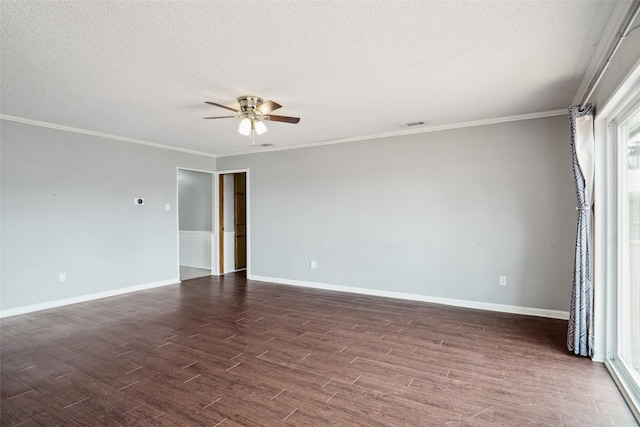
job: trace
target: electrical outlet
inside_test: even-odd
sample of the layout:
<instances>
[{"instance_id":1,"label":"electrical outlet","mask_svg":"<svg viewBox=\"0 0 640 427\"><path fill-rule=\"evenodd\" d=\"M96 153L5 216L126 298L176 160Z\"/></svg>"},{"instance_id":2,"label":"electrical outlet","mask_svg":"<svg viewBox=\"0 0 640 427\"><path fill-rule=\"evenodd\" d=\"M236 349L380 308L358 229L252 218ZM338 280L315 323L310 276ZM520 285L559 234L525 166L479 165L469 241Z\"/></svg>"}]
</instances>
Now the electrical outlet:
<instances>
[{"instance_id":1,"label":"electrical outlet","mask_svg":"<svg viewBox=\"0 0 640 427\"><path fill-rule=\"evenodd\" d=\"M499 285L502 286L506 286L507 284L507 280L506 276L499 276Z\"/></svg>"},{"instance_id":2,"label":"electrical outlet","mask_svg":"<svg viewBox=\"0 0 640 427\"><path fill-rule=\"evenodd\" d=\"M315 269L317 268L317 264L315 260L311 260L310 263L310 267L311 269Z\"/></svg>"},{"instance_id":3,"label":"electrical outlet","mask_svg":"<svg viewBox=\"0 0 640 427\"><path fill-rule=\"evenodd\" d=\"M59 276L59 282L66 282L66 273L60 273Z\"/></svg>"}]
</instances>

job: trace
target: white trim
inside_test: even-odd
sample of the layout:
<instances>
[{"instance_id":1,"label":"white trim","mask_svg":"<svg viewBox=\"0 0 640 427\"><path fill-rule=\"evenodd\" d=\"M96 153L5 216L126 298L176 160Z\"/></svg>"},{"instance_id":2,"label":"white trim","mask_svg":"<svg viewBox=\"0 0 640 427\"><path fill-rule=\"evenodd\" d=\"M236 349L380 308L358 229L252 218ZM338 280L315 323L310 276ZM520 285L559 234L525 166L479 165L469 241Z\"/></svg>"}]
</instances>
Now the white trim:
<instances>
[{"instance_id":1,"label":"white trim","mask_svg":"<svg viewBox=\"0 0 640 427\"><path fill-rule=\"evenodd\" d=\"M192 268L201 269L213 271L211 267L204 265L184 265L184 264L179 267L183 267Z\"/></svg>"},{"instance_id":2,"label":"white trim","mask_svg":"<svg viewBox=\"0 0 640 427\"><path fill-rule=\"evenodd\" d=\"M260 276L251 276L247 275L248 279L259 281L295 286L368 295L424 302L491 311L534 316L566 320L569 318L569 313L565 311L552 310L508 305L490 303L466 300L453 299L416 294L403 293L397 292L328 284L321 283Z\"/></svg>"},{"instance_id":3,"label":"white trim","mask_svg":"<svg viewBox=\"0 0 640 427\"><path fill-rule=\"evenodd\" d=\"M237 169L223 170L217 171L214 173L223 175L230 174L242 173L247 172L248 174L249 169L245 169Z\"/></svg>"},{"instance_id":4,"label":"white trim","mask_svg":"<svg viewBox=\"0 0 640 427\"><path fill-rule=\"evenodd\" d=\"M571 105L575 105L581 102L591 88L592 84L607 60L607 57L617 41L622 27L629 18L633 2L616 2L612 12L600 37L598 44L595 49L579 87L572 101ZM589 99L584 100L588 103Z\"/></svg>"},{"instance_id":5,"label":"white trim","mask_svg":"<svg viewBox=\"0 0 640 427\"><path fill-rule=\"evenodd\" d=\"M617 299L616 285L617 275L617 217L618 213L617 188L618 173L617 168L617 126L612 120L623 113L639 95L640 89L640 59L621 81L608 99L601 108L597 109L594 123L596 132L596 165L594 187L595 212L594 221L594 298L595 341L593 360L603 360L614 356L616 325L615 306Z\"/></svg>"},{"instance_id":6,"label":"white trim","mask_svg":"<svg viewBox=\"0 0 640 427\"><path fill-rule=\"evenodd\" d=\"M596 344L594 360L603 359L611 375L637 420L640 421L638 386L631 383L623 362L617 360L619 347L618 336L619 313L617 309L620 296L618 292L620 252L621 247L619 227L620 205L619 195L620 181L620 172L618 168L620 161L618 128L626 114L640 100L640 59L621 81L596 115L595 125L597 133L596 145L600 147L599 152L605 157L599 165L605 169L596 175L599 191L595 194L602 199L595 204L601 206L595 217L595 227L600 232L596 234L594 266L597 273L594 284L594 294L596 325L595 338L600 337Z\"/></svg>"},{"instance_id":7,"label":"white trim","mask_svg":"<svg viewBox=\"0 0 640 427\"><path fill-rule=\"evenodd\" d=\"M211 270L211 275L219 275L219 270L216 271L215 266L217 265L215 260L218 258L218 247L214 247L214 243L217 242L217 231L214 231L217 223L216 217L217 213L216 206L216 198L218 182L218 178L215 171L188 168L184 167L177 167L176 172L176 203L176 219L177 251L177 264L178 270L181 265L180 258L180 233L184 232L189 233L201 233L198 231L180 230L180 219L179 190L180 186L179 182L180 178L180 170L197 172L210 174L212 181L212 207L214 211L212 213L212 232L205 232L211 234L211 266L203 267L190 266L197 268L202 268Z\"/></svg>"},{"instance_id":8,"label":"white trim","mask_svg":"<svg viewBox=\"0 0 640 427\"><path fill-rule=\"evenodd\" d=\"M191 171L205 173L211 174L215 174L216 172L215 170L211 170L197 169L184 167L178 166L177 169L180 170Z\"/></svg>"},{"instance_id":9,"label":"white trim","mask_svg":"<svg viewBox=\"0 0 640 427\"><path fill-rule=\"evenodd\" d=\"M202 152L171 146L120 136L99 132L72 127L59 125L51 123L2 114L0 114L0 119L10 121L48 128L63 131L110 139L158 148L191 154L209 157L216 158L215 154Z\"/></svg>"},{"instance_id":10,"label":"white trim","mask_svg":"<svg viewBox=\"0 0 640 427\"><path fill-rule=\"evenodd\" d=\"M220 224L220 207L219 198L220 176L218 172L215 172L213 178L213 186L212 190L213 204L213 224L212 226L215 231L212 241L212 275L217 276L221 276L220 255L220 248L222 236L221 236L219 224ZM215 245L215 251L213 250Z\"/></svg>"},{"instance_id":11,"label":"white trim","mask_svg":"<svg viewBox=\"0 0 640 427\"><path fill-rule=\"evenodd\" d=\"M344 143L406 135L426 133L457 129L461 128L472 127L503 123L564 115L568 114L567 109L549 110L548 111L501 117L434 126L423 126L414 128L355 137L338 139L286 146L262 148L257 147L253 147L248 150L226 154L216 155L217 158L231 157L236 156L250 154L316 147Z\"/></svg>"},{"instance_id":12,"label":"white trim","mask_svg":"<svg viewBox=\"0 0 640 427\"><path fill-rule=\"evenodd\" d=\"M316 147L330 145L398 136L426 133L495 124L563 115L567 114L567 109L559 109L547 111L514 115L464 122L432 126L423 126L414 128L368 135L285 146L275 147L253 147L232 153L219 155L180 148L114 135L65 126L18 117L4 114L0 114L0 119L60 130L127 142L197 155L215 158L231 157L241 155Z\"/></svg>"},{"instance_id":13,"label":"white trim","mask_svg":"<svg viewBox=\"0 0 640 427\"><path fill-rule=\"evenodd\" d=\"M245 199L246 220L246 265L247 277L250 277L251 259L251 227L250 190L250 168L242 168L240 169L234 169L217 171L215 176L219 177L221 175L240 173L246 173L246 179ZM220 230L219 206L216 206L216 213L216 230ZM231 271L222 273L219 272L222 271L220 264L219 255L216 262L218 275L222 275L228 273L232 273ZM216 191L219 191L219 182L216 182ZM218 239L223 239L222 233L218 233ZM215 200L219 203L219 197L216 197ZM243 269L232 271L234 272L243 270ZM220 245L220 240L216 243Z\"/></svg>"},{"instance_id":14,"label":"white trim","mask_svg":"<svg viewBox=\"0 0 640 427\"><path fill-rule=\"evenodd\" d=\"M608 122L627 108L630 103L634 102L638 92L640 92L640 58L634 65L614 91L612 96L606 101L604 106L598 111L597 110L595 120L603 120Z\"/></svg>"},{"instance_id":15,"label":"white trim","mask_svg":"<svg viewBox=\"0 0 640 427\"><path fill-rule=\"evenodd\" d=\"M604 363L620 392L627 403L630 410L636 419L636 420L640 420L640 402L635 394L628 392L633 386L627 376L625 369L620 369L618 361L614 359L606 359Z\"/></svg>"},{"instance_id":16,"label":"white trim","mask_svg":"<svg viewBox=\"0 0 640 427\"><path fill-rule=\"evenodd\" d=\"M617 282L618 233L617 229L618 207L617 193L618 175L617 165L618 161L617 125L614 120L622 115L640 96L640 59L621 81L602 108L596 111L595 121L597 158L601 159L596 168L594 193L595 209L594 270L594 301L595 335L596 339L593 360L609 359L615 356L617 318L616 314L617 294Z\"/></svg>"},{"instance_id":17,"label":"white trim","mask_svg":"<svg viewBox=\"0 0 640 427\"><path fill-rule=\"evenodd\" d=\"M122 288L73 297L56 300L3 310L0 310L0 318L4 318L63 306L95 300L129 293L181 283L180 279L176 278L168 280Z\"/></svg>"},{"instance_id":18,"label":"white trim","mask_svg":"<svg viewBox=\"0 0 640 427\"><path fill-rule=\"evenodd\" d=\"M176 168L175 183L175 202L174 207L175 213L174 217L175 217L176 256L176 264L178 271L178 275L180 275L180 226L179 217L180 213L179 200L179 183L180 175L179 171L180 167Z\"/></svg>"}]
</instances>

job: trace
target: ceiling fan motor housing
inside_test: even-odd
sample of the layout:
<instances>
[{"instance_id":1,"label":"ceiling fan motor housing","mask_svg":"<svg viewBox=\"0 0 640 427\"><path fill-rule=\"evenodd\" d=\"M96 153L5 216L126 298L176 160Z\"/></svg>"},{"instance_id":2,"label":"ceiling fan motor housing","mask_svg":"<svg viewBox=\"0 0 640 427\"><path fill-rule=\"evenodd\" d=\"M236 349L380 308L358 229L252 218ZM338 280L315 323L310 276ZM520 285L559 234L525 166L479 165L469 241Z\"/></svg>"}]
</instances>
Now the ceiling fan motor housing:
<instances>
[{"instance_id":1,"label":"ceiling fan motor housing","mask_svg":"<svg viewBox=\"0 0 640 427\"><path fill-rule=\"evenodd\" d=\"M236 98L240 106L240 110L244 113L251 112L263 103L263 99L259 97L253 96L243 96Z\"/></svg>"}]
</instances>

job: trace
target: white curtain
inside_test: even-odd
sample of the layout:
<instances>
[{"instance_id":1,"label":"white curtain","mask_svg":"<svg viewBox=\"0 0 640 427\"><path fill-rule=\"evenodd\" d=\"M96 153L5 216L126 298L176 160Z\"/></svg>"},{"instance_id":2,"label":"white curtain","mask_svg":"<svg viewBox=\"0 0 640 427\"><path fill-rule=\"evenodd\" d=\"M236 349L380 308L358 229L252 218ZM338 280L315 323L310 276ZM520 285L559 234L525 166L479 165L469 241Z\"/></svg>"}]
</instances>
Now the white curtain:
<instances>
[{"instance_id":1,"label":"white curtain","mask_svg":"<svg viewBox=\"0 0 640 427\"><path fill-rule=\"evenodd\" d=\"M578 220L575 253L573 285L567 341L568 349L577 355L586 356L593 356L593 300L591 247L592 249L594 151L593 107L588 103L582 110L577 106L569 107L569 113L571 128L570 143L573 159L573 169L576 183Z\"/></svg>"}]
</instances>

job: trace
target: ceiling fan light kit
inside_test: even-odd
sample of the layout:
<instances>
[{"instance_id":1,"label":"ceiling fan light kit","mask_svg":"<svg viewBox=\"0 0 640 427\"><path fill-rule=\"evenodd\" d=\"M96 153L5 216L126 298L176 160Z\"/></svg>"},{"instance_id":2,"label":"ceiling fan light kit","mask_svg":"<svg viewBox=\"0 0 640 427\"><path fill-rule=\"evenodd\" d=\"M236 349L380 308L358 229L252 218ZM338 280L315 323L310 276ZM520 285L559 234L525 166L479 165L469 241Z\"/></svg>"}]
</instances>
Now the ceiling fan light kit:
<instances>
[{"instance_id":1,"label":"ceiling fan light kit","mask_svg":"<svg viewBox=\"0 0 640 427\"><path fill-rule=\"evenodd\" d=\"M252 123L250 119L249 118L245 118L240 122L239 129L239 133L246 136L249 136L251 132L252 127Z\"/></svg>"},{"instance_id":2,"label":"ceiling fan light kit","mask_svg":"<svg viewBox=\"0 0 640 427\"><path fill-rule=\"evenodd\" d=\"M267 131L268 130L265 124L261 121L254 121L256 122L252 122L252 124L257 134L257 135L261 135Z\"/></svg>"},{"instance_id":3,"label":"ceiling fan light kit","mask_svg":"<svg viewBox=\"0 0 640 427\"><path fill-rule=\"evenodd\" d=\"M237 98L239 109L235 109L221 104L206 101L205 103L232 111L237 114L233 116L227 116L205 117L205 119L234 118L242 118L239 127L238 132L243 135L251 137L251 145L255 147L254 134L261 135L268 130L263 121L275 121L295 124L299 122L301 118L295 117L270 115L271 112L283 106L273 101L263 102L262 98L255 96L242 96Z\"/></svg>"}]
</instances>

